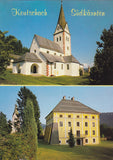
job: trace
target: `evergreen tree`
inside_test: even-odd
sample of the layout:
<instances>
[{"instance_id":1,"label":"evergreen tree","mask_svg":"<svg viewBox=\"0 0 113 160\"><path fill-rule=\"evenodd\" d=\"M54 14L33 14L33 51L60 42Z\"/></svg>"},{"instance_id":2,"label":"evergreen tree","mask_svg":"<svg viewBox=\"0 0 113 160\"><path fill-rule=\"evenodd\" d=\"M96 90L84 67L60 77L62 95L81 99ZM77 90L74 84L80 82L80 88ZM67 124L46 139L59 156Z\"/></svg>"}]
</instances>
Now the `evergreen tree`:
<instances>
[{"instance_id":1,"label":"evergreen tree","mask_svg":"<svg viewBox=\"0 0 113 160\"><path fill-rule=\"evenodd\" d=\"M104 29L100 38L101 40L101 42L97 42L98 47L96 51L96 54L94 60L94 67L91 68L90 76L90 80L92 84L113 84L113 25L111 25L110 29L106 30L107 29Z\"/></svg>"},{"instance_id":2,"label":"evergreen tree","mask_svg":"<svg viewBox=\"0 0 113 160\"><path fill-rule=\"evenodd\" d=\"M69 138L68 142L70 147L74 147L75 143L74 136L72 132L72 128L71 127L69 134Z\"/></svg>"},{"instance_id":3,"label":"evergreen tree","mask_svg":"<svg viewBox=\"0 0 113 160\"><path fill-rule=\"evenodd\" d=\"M28 98L30 98L33 104L34 108L35 121L36 121L38 132L38 138L41 132L41 128L40 117L40 111L38 103L36 97L30 90L25 87L22 87L18 93L19 98L17 100L18 106L19 118L20 116L19 120L20 118L20 124L21 126L23 122L23 118L24 114L23 112L25 105L26 107L26 102Z\"/></svg>"},{"instance_id":4,"label":"evergreen tree","mask_svg":"<svg viewBox=\"0 0 113 160\"><path fill-rule=\"evenodd\" d=\"M8 133L8 124L6 119L6 115L1 112L0 113L0 135L3 136L7 135Z\"/></svg>"},{"instance_id":5,"label":"evergreen tree","mask_svg":"<svg viewBox=\"0 0 113 160\"><path fill-rule=\"evenodd\" d=\"M29 99L27 99L26 102L26 106L24 108L23 113L24 113L22 126L22 130L24 134L26 139L27 139L29 147L28 148L28 152L30 153L30 157L28 157L32 160L36 160L37 158L37 128L35 120L34 111L34 107L32 101Z\"/></svg>"}]
</instances>

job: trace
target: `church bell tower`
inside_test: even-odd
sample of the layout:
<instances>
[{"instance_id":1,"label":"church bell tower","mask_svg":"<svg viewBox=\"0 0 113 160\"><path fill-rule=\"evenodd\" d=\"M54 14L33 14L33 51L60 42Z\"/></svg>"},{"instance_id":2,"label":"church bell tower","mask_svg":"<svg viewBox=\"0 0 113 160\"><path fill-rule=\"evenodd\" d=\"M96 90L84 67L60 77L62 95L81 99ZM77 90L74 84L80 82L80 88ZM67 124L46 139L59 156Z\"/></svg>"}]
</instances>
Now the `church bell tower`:
<instances>
[{"instance_id":1,"label":"church bell tower","mask_svg":"<svg viewBox=\"0 0 113 160\"><path fill-rule=\"evenodd\" d=\"M68 26L67 21L66 23L65 18L63 8L62 2L61 0L61 5L60 12L57 24L55 31L53 35L54 35L54 42L59 44L63 51L65 57L66 56L70 56L71 54L71 37Z\"/></svg>"}]
</instances>

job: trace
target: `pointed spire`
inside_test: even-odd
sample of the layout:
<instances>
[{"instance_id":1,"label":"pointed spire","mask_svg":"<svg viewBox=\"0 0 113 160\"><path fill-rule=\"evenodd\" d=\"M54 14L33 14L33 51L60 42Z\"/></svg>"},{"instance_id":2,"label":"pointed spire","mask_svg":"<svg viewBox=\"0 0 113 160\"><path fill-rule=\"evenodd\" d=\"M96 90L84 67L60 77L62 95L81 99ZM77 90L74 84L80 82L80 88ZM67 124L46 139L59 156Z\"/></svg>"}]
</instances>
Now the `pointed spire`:
<instances>
[{"instance_id":1,"label":"pointed spire","mask_svg":"<svg viewBox=\"0 0 113 160\"><path fill-rule=\"evenodd\" d=\"M66 25L66 23L64 13L62 4L62 0L61 1L61 7L59 16L58 21L57 25L58 24L62 27L63 31Z\"/></svg>"}]
</instances>

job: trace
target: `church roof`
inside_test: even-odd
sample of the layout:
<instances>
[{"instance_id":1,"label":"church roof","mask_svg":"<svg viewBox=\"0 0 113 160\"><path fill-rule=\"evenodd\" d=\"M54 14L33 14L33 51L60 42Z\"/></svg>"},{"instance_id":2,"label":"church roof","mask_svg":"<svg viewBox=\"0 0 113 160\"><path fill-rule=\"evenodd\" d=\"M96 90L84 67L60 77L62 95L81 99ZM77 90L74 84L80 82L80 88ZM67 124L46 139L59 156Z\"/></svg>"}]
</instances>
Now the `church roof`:
<instances>
[{"instance_id":1,"label":"church roof","mask_svg":"<svg viewBox=\"0 0 113 160\"><path fill-rule=\"evenodd\" d=\"M41 52L42 55L50 62L64 62L64 60L62 56L51 55L51 54Z\"/></svg>"},{"instance_id":2,"label":"church roof","mask_svg":"<svg viewBox=\"0 0 113 160\"><path fill-rule=\"evenodd\" d=\"M73 56L72 55L68 56L64 56L64 61L67 63L73 62L74 63L79 63L80 65L79 61Z\"/></svg>"},{"instance_id":3,"label":"church roof","mask_svg":"<svg viewBox=\"0 0 113 160\"><path fill-rule=\"evenodd\" d=\"M62 28L64 30L67 23L65 20L65 18L62 4L61 3L60 15L59 13L58 23L56 24L59 24Z\"/></svg>"},{"instance_id":4,"label":"church roof","mask_svg":"<svg viewBox=\"0 0 113 160\"><path fill-rule=\"evenodd\" d=\"M33 53L27 53L29 52L26 53L19 58L13 61L15 62L13 63L25 61L32 62L40 62L38 63L42 62L37 56L37 55Z\"/></svg>"},{"instance_id":5,"label":"church roof","mask_svg":"<svg viewBox=\"0 0 113 160\"><path fill-rule=\"evenodd\" d=\"M63 51L60 46L56 43L52 41L42 37L38 35L35 35L37 41L40 47L48 49L62 53L63 53Z\"/></svg>"},{"instance_id":6,"label":"church roof","mask_svg":"<svg viewBox=\"0 0 113 160\"><path fill-rule=\"evenodd\" d=\"M83 104L78 101L76 101L72 99L73 100L62 99L56 106L46 117L52 112L59 112L74 113L80 113L95 114L101 114L95 110L94 110L91 108Z\"/></svg>"}]
</instances>

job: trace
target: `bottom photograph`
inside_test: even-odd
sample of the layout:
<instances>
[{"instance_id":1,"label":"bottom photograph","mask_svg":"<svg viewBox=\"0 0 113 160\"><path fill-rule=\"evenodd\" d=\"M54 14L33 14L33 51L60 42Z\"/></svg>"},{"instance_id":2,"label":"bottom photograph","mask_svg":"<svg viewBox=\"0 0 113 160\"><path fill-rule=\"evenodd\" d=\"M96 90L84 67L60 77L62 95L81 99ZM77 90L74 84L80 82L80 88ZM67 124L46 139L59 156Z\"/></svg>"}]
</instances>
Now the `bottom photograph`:
<instances>
[{"instance_id":1,"label":"bottom photograph","mask_svg":"<svg viewBox=\"0 0 113 160\"><path fill-rule=\"evenodd\" d=\"M107 160L113 160L113 103L112 99L113 95L113 87L108 86L104 87L82 86L66 86L62 87L58 86L57 87L53 86L1 86L0 89L0 160L54 160L76 160L74 159L85 160L89 159L92 160Z\"/></svg>"}]
</instances>

